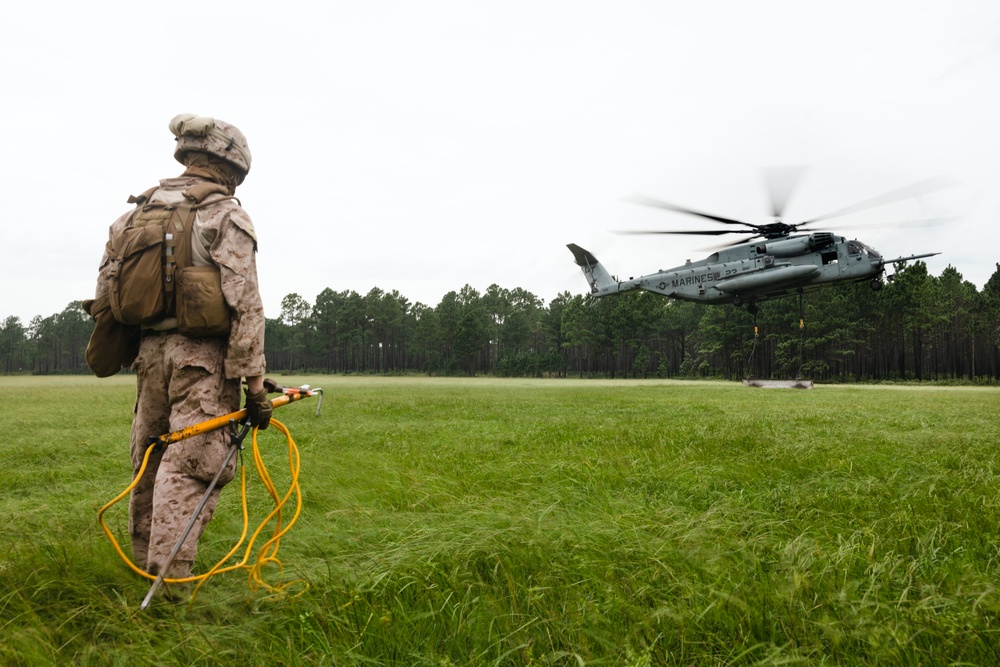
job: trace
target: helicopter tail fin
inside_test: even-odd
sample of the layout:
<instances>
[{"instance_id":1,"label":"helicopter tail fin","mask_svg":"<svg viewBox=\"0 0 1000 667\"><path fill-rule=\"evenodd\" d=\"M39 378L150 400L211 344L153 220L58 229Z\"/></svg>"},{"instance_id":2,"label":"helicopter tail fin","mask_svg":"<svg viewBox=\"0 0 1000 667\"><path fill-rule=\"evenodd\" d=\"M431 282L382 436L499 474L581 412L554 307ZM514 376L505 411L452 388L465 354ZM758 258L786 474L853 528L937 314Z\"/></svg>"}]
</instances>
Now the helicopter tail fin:
<instances>
[{"instance_id":1,"label":"helicopter tail fin","mask_svg":"<svg viewBox=\"0 0 1000 667\"><path fill-rule=\"evenodd\" d=\"M568 244L567 246L574 256L576 264L580 267L591 288L591 294L598 297L620 292L620 284L608 272L592 253L575 244Z\"/></svg>"}]
</instances>

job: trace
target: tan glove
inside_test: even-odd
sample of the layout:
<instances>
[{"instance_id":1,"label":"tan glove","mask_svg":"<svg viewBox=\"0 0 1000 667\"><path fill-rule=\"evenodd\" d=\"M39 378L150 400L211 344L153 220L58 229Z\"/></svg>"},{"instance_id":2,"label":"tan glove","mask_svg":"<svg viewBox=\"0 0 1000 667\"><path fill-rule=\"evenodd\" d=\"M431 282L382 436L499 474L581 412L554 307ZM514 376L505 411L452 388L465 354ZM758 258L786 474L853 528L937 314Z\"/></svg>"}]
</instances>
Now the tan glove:
<instances>
[{"instance_id":1,"label":"tan glove","mask_svg":"<svg viewBox=\"0 0 1000 667\"><path fill-rule=\"evenodd\" d=\"M258 393L252 394L248 388L246 391L246 407L251 426L257 427L262 430L267 429L272 415L273 407L266 388Z\"/></svg>"}]
</instances>

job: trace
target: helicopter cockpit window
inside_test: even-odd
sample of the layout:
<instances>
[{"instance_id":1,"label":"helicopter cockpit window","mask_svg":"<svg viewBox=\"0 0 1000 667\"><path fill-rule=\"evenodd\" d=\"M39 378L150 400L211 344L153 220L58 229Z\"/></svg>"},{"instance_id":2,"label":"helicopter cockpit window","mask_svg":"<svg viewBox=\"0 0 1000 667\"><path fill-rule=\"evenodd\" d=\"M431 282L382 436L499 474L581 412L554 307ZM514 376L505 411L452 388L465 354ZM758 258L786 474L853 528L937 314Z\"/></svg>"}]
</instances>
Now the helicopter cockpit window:
<instances>
[{"instance_id":1,"label":"helicopter cockpit window","mask_svg":"<svg viewBox=\"0 0 1000 667\"><path fill-rule=\"evenodd\" d=\"M863 243L858 242L862 247L864 252L870 257L874 259L881 259L881 255L873 248Z\"/></svg>"},{"instance_id":2,"label":"helicopter cockpit window","mask_svg":"<svg viewBox=\"0 0 1000 667\"><path fill-rule=\"evenodd\" d=\"M847 242L848 252L851 255L857 255L862 254L876 260L880 259L881 255L874 249L859 241L853 240Z\"/></svg>"}]
</instances>

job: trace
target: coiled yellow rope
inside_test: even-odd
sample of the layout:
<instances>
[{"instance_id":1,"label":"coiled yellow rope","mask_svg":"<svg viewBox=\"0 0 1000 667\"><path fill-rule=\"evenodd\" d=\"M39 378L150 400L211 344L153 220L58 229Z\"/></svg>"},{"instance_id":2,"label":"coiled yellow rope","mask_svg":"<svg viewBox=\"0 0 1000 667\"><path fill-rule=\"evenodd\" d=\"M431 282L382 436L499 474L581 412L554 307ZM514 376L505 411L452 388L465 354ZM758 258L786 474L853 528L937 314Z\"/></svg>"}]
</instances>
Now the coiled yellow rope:
<instances>
[{"instance_id":1,"label":"coiled yellow rope","mask_svg":"<svg viewBox=\"0 0 1000 667\"><path fill-rule=\"evenodd\" d=\"M258 429L254 428L252 432L252 454L257 471L264 485L275 504L274 509L264 518L247 543L243 557L237 564L225 565L243 545L249 526L249 515L247 499L246 467L241 465L241 501L243 520L243 529L237 544L217 563L204 574L183 578L165 578L163 582L178 584L198 582L192 593L192 600L204 583L212 576L239 569L248 569L248 585L252 592L262 587L272 593L283 593L295 584L301 584L304 588L294 595L301 595L308 587L307 582L293 581L272 585L265 582L262 572L267 565L277 565L280 577L284 569L277 555L281 538L289 531L299 517L302 503L298 479L300 467L299 452L286 426L272 417L270 424L286 436L291 480L287 492L280 497L261 456L257 440ZM119 556L132 571L146 579L155 580L156 576L146 572L134 564L124 552L103 518L106 511L130 494L145 472L155 442L146 449L138 474L125 490L101 508L98 514L99 523ZM255 560L250 564L253 548L261 533L273 519L274 528L270 538L263 542L257 550ZM295 500L295 510L290 520L283 525L282 511L294 494Z\"/></svg>"}]
</instances>

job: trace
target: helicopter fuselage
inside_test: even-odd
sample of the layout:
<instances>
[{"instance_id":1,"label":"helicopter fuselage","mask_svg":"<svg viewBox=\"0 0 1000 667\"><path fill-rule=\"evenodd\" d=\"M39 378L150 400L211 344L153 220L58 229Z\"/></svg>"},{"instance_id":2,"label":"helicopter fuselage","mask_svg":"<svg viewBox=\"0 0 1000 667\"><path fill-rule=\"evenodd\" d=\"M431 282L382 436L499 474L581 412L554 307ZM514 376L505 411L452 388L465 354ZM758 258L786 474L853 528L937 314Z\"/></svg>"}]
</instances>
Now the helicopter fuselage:
<instances>
[{"instance_id":1,"label":"helicopter fuselage","mask_svg":"<svg viewBox=\"0 0 1000 667\"><path fill-rule=\"evenodd\" d=\"M863 243L826 232L819 232L739 244L718 251L704 259L688 262L681 266L626 280L611 276L589 252L570 243L569 247L588 280L593 296L602 296L635 290L646 290L671 298L704 303L751 303L818 288L837 282L871 281L872 289L880 288L886 262L877 251ZM929 256L921 255L889 260L889 263Z\"/></svg>"}]
</instances>

